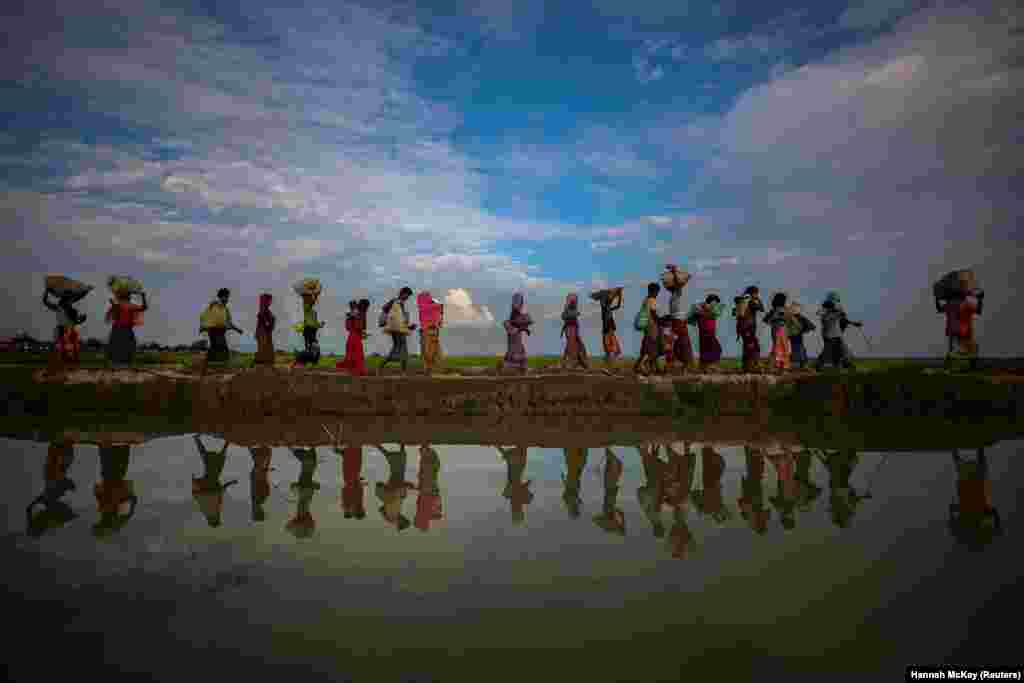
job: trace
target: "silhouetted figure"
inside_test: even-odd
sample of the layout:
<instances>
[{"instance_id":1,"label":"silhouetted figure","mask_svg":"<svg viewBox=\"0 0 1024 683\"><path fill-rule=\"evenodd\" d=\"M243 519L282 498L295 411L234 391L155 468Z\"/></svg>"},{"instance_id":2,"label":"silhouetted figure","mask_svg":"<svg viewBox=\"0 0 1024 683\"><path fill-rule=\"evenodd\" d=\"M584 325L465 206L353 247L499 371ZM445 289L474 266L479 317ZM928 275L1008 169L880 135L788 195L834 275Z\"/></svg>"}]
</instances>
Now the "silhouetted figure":
<instances>
[{"instance_id":1,"label":"silhouetted figure","mask_svg":"<svg viewBox=\"0 0 1024 683\"><path fill-rule=\"evenodd\" d=\"M67 473L74 460L74 443L69 440L55 440L50 444L44 470L45 486L43 492L32 501L26 509L27 533L33 537L38 537L49 531L60 527L78 517L69 505L61 499L67 493L76 489L74 481L68 478ZM35 510L38 505L41 509Z\"/></svg>"},{"instance_id":2,"label":"silhouetted figure","mask_svg":"<svg viewBox=\"0 0 1024 683\"><path fill-rule=\"evenodd\" d=\"M201 477L193 478L192 484L193 496L210 527L219 527L222 522L222 512L225 490L238 482L232 479L226 483L221 483L220 479L226 462L226 451L229 445L226 441L220 451L212 452L206 449L198 434L194 434L193 438L202 459L204 471Z\"/></svg>"},{"instance_id":3,"label":"silhouetted figure","mask_svg":"<svg viewBox=\"0 0 1024 683\"><path fill-rule=\"evenodd\" d=\"M605 449L606 456L604 472L604 497L601 514L594 517L594 522L605 531L610 533L625 536L625 521L623 511L617 507L617 500L620 488L620 483L624 469L621 461L609 447Z\"/></svg>"},{"instance_id":4,"label":"silhouetted figure","mask_svg":"<svg viewBox=\"0 0 1024 683\"><path fill-rule=\"evenodd\" d=\"M563 448L567 472L563 477L564 488L562 498L570 518L575 519L580 516L582 503L581 496L581 481L588 457L588 449L584 448Z\"/></svg>"},{"instance_id":5,"label":"silhouetted figure","mask_svg":"<svg viewBox=\"0 0 1024 683\"><path fill-rule=\"evenodd\" d=\"M645 484L637 489L637 497L641 508L651 524L654 536L658 538L664 537L666 531L662 517L662 509L665 498L665 484L667 464L658 458L657 452L659 447L655 444L647 443L638 447L645 475Z\"/></svg>"},{"instance_id":6,"label":"silhouetted figure","mask_svg":"<svg viewBox=\"0 0 1024 683\"><path fill-rule=\"evenodd\" d=\"M417 487L417 507L414 525L423 532L429 530L431 522L441 520L443 516L442 502L439 481L440 459L436 451L427 444L422 444L420 448L420 457Z\"/></svg>"},{"instance_id":7,"label":"silhouetted figure","mask_svg":"<svg viewBox=\"0 0 1024 683\"><path fill-rule=\"evenodd\" d=\"M776 471L776 493L769 501L779 514L781 526L786 530L792 530L795 526L795 513L797 502L798 483L795 478L795 457L793 453L786 451L786 452L769 456Z\"/></svg>"},{"instance_id":8,"label":"silhouetted figure","mask_svg":"<svg viewBox=\"0 0 1024 683\"><path fill-rule=\"evenodd\" d=\"M265 446L251 447L250 451L253 459L253 467L250 475L252 516L253 521L264 521L266 517L264 505L270 494L271 488L269 477L271 471L272 448Z\"/></svg>"},{"instance_id":9,"label":"silhouetted figure","mask_svg":"<svg viewBox=\"0 0 1024 683\"><path fill-rule=\"evenodd\" d=\"M725 469L725 462L723 457L713 449L712 445L704 445L701 452L702 476L702 489L694 491L692 495L697 509L703 516L710 516L717 524L723 524L731 518L731 513L724 501L724 497L722 481Z\"/></svg>"},{"instance_id":10,"label":"silhouetted figure","mask_svg":"<svg viewBox=\"0 0 1024 683\"><path fill-rule=\"evenodd\" d=\"M742 495L738 502L741 515L755 533L763 535L767 532L767 525L771 515L771 511L765 507L764 484L765 468L765 458L758 448L745 446L746 475L742 480Z\"/></svg>"},{"instance_id":11,"label":"silhouetted figure","mask_svg":"<svg viewBox=\"0 0 1024 683\"><path fill-rule=\"evenodd\" d=\"M973 551L980 551L989 545L995 537L1002 534L1001 520L998 511L993 505L991 482L989 478L988 462L983 447L977 451L977 457L972 461L962 457L957 449L953 451L952 457L957 470L957 499L949 505L949 528L955 540Z\"/></svg>"},{"instance_id":12,"label":"silhouetted figure","mask_svg":"<svg viewBox=\"0 0 1024 683\"><path fill-rule=\"evenodd\" d=\"M377 482L375 488L377 496L382 504L379 510L382 517L398 531L402 531L410 526L410 520L402 514L402 504L408 495L408 491L415 488L415 484L406 480L407 460L406 448L404 444L399 444L399 449L395 451L389 451L378 445L374 447L385 456L389 466L389 479L385 482Z\"/></svg>"},{"instance_id":13,"label":"silhouetted figure","mask_svg":"<svg viewBox=\"0 0 1024 683\"><path fill-rule=\"evenodd\" d=\"M832 521L836 526L847 529L860 504L866 497L855 490L851 485L849 480L859 461L859 455L852 448L841 451L834 451L823 456L822 461L829 473L830 504Z\"/></svg>"},{"instance_id":14,"label":"silhouetted figure","mask_svg":"<svg viewBox=\"0 0 1024 683\"><path fill-rule=\"evenodd\" d=\"M505 449L495 446L507 464L507 482L502 495L510 501L513 523L520 524L525 521L525 506L532 502L534 495L530 489L533 480L523 481L527 460L527 446L516 446Z\"/></svg>"},{"instance_id":15,"label":"silhouetted figure","mask_svg":"<svg viewBox=\"0 0 1024 683\"><path fill-rule=\"evenodd\" d=\"M122 529L134 514L138 501L134 491L133 482L125 478L130 458L130 445L114 442L100 446L101 480L94 488L100 519L93 527L94 536L106 537Z\"/></svg>"},{"instance_id":16,"label":"silhouetted figure","mask_svg":"<svg viewBox=\"0 0 1024 683\"><path fill-rule=\"evenodd\" d=\"M297 480L290 485L290 489L297 494L297 506L295 516L287 522L286 529L298 539L310 538L315 533L316 523L311 513L311 503L316 491L320 489L320 485L314 478L318 462L315 449L308 449L292 448L292 454L300 462L300 472Z\"/></svg>"}]
</instances>

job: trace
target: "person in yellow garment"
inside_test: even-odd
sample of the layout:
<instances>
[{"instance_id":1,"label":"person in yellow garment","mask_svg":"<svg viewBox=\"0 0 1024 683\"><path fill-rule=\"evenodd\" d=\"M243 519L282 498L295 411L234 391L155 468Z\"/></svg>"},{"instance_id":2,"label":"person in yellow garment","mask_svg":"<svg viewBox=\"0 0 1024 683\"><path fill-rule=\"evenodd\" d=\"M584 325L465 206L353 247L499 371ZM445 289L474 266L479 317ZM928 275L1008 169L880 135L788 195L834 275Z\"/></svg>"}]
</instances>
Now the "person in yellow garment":
<instances>
[{"instance_id":1,"label":"person in yellow garment","mask_svg":"<svg viewBox=\"0 0 1024 683\"><path fill-rule=\"evenodd\" d=\"M950 532L957 541L973 551L981 551L992 542L995 537L1002 534L1001 519L992 499L992 485L989 474L989 467L984 448L978 449L977 456L973 461L960 455L959 450L953 449L952 457L957 473L957 499L949 505L949 524Z\"/></svg>"}]
</instances>

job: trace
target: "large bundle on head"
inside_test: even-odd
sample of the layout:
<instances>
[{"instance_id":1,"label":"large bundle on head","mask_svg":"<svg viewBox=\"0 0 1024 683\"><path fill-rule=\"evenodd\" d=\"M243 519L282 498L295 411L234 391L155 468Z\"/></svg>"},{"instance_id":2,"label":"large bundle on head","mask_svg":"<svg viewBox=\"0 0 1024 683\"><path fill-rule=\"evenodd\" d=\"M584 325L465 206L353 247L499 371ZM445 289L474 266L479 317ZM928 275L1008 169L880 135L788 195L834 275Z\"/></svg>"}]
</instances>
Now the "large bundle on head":
<instances>
[{"instance_id":1,"label":"large bundle on head","mask_svg":"<svg viewBox=\"0 0 1024 683\"><path fill-rule=\"evenodd\" d=\"M293 289L300 297L307 294L315 296L319 296L322 290L320 282L318 278L308 277L298 281L293 285Z\"/></svg>"},{"instance_id":2,"label":"large bundle on head","mask_svg":"<svg viewBox=\"0 0 1024 683\"><path fill-rule=\"evenodd\" d=\"M144 292L143 287L140 281L130 276L112 276L108 278L107 284L110 290L115 293L122 292L132 294Z\"/></svg>"},{"instance_id":3,"label":"large bundle on head","mask_svg":"<svg viewBox=\"0 0 1024 683\"><path fill-rule=\"evenodd\" d=\"M45 277L45 288L54 294L59 297L64 297L73 296L82 297L94 288L93 287L63 275L52 274Z\"/></svg>"},{"instance_id":4,"label":"large bundle on head","mask_svg":"<svg viewBox=\"0 0 1024 683\"><path fill-rule=\"evenodd\" d=\"M734 298L734 313L737 318L742 318L746 316L749 309L750 299L749 295L743 295Z\"/></svg>"},{"instance_id":5,"label":"large bundle on head","mask_svg":"<svg viewBox=\"0 0 1024 683\"><path fill-rule=\"evenodd\" d=\"M616 287L597 291L590 294L590 298L606 306L613 306L617 303L621 305L622 301L622 297L623 287Z\"/></svg>"},{"instance_id":6,"label":"large bundle on head","mask_svg":"<svg viewBox=\"0 0 1024 683\"><path fill-rule=\"evenodd\" d=\"M661 282L666 288L671 289L684 287L691 279L691 275L684 270L676 267L667 266L665 271L661 275Z\"/></svg>"},{"instance_id":7,"label":"large bundle on head","mask_svg":"<svg viewBox=\"0 0 1024 683\"><path fill-rule=\"evenodd\" d=\"M958 295L967 295L975 292L978 288L976 275L973 270L967 269L962 269L949 272L933 284L933 293L936 298L942 299Z\"/></svg>"}]
</instances>

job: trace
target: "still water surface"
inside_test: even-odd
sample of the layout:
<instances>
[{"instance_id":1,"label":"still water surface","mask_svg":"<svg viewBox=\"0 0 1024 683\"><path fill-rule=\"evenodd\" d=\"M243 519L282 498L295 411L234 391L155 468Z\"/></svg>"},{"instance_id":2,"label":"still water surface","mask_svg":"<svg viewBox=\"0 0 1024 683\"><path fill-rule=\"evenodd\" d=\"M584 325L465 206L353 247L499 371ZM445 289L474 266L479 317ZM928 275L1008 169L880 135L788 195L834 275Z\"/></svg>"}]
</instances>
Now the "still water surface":
<instances>
[{"instance_id":1,"label":"still water surface","mask_svg":"<svg viewBox=\"0 0 1024 683\"><path fill-rule=\"evenodd\" d=\"M215 679L231 676L301 675L303 680L679 680L708 674L726 680L772 675L881 674L894 681L909 663L996 663L1019 659L1002 620L1015 617L1020 603L1019 516L1022 442L1001 442L983 451L988 472L978 472L976 451L959 451L964 466L958 468L951 452L856 453L679 442L632 447L566 449L400 444L343 448L241 448L202 434L101 449L95 445L0 441L7 468L0 486L6 505L3 550L7 599L16 616L8 661L13 680L108 671L137 672L152 680ZM951 514L970 518L974 506L981 521L950 526ZM999 534L983 510L997 510Z\"/></svg>"}]
</instances>

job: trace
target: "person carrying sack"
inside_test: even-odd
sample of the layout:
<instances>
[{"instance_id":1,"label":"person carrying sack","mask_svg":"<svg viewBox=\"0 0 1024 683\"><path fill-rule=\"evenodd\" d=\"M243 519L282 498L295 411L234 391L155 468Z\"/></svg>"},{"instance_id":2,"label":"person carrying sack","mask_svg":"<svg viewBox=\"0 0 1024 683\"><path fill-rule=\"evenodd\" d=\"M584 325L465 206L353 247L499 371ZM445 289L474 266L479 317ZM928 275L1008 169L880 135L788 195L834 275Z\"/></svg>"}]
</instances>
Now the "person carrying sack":
<instances>
[{"instance_id":1,"label":"person carrying sack","mask_svg":"<svg viewBox=\"0 0 1024 683\"><path fill-rule=\"evenodd\" d=\"M379 367L379 371L391 362L399 362L403 373L407 372L408 356L408 335L418 327L414 324L410 324L408 314L405 308L405 302L413 295L413 289L404 286L400 291L397 299L393 300L387 315L385 331L392 339L392 350Z\"/></svg>"}]
</instances>

